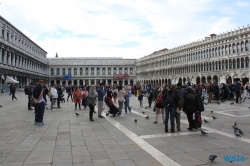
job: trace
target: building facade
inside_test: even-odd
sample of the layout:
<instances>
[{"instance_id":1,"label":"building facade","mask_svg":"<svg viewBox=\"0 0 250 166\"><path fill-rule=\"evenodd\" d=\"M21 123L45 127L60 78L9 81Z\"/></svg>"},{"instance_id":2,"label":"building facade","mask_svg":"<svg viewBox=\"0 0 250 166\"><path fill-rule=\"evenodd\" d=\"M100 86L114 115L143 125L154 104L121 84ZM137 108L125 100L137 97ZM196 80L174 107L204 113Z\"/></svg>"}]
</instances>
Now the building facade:
<instances>
[{"instance_id":1,"label":"building facade","mask_svg":"<svg viewBox=\"0 0 250 166\"><path fill-rule=\"evenodd\" d=\"M47 52L40 47L26 36L10 23L2 17L0 15L0 25L1 29L0 40L0 68L1 84L6 85L5 81L7 76L13 77L15 79L19 81L18 86L22 87L29 84L31 82L36 82L40 79L48 80L48 65L46 57Z\"/></svg>"},{"instance_id":2,"label":"building facade","mask_svg":"<svg viewBox=\"0 0 250 166\"><path fill-rule=\"evenodd\" d=\"M139 59L136 64L137 71L136 75L137 79L140 83L160 84L165 83L176 83L180 82L184 83L189 80L193 83L196 84L211 82L224 83L234 82L234 78L241 78L244 84L249 81L250 72L249 69L249 62L250 54L249 50L250 30L250 26L245 27L218 35L213 34L203 40L190 43L171 49L164 49Z\"/></svg>"},{"instance_id":3,"label":"building facade","mask_svg":"<svg viewBox=\"0 0 250 166\"><path fill-rule=\"evenodd\" d=\"M104 58L95 57L91 58L61 58L55 57L57 58L48 58L49 72L49 76L50 82L57 83L57 84L66 85L70 84L75 85L80 85L104 83L111 85L116 84L124 85L128 85L136 83L136 74L135 59L111 58L106 57ZM70 79L64 79L63 75L70 75L73 77Z\"/></svg>"}]
</instances>

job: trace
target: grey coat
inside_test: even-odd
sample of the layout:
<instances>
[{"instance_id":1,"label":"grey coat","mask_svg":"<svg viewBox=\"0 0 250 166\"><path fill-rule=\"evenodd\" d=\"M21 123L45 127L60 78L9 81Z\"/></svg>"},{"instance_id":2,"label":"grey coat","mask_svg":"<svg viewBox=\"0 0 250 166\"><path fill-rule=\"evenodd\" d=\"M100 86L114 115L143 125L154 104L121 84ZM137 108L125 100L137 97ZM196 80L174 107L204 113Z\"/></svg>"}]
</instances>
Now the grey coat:
<instances>
[{"instance_id":1,"label":"grey coat","mask_svg":"<svg viewBox=\"0 0 250 166\"><path fill-rule=\"evenodd\" d=\"M94 91L91 89L89 89L89 95L87 100L87 104L90 105L91 105L95 106L96 104L96 91Z\"/></svg>"},{"instance_id":2,"label":"grey coat","mask_svg":"<svg viewBox=\"0 0 250 166\"><path fill-rule=\"evenodd\" d=\"M179 109L182 109L184 104L184 94L181 89L182 88L176 88L176 92L179 98L179 102L178 103Z\"/></svg>"}]
</instances>

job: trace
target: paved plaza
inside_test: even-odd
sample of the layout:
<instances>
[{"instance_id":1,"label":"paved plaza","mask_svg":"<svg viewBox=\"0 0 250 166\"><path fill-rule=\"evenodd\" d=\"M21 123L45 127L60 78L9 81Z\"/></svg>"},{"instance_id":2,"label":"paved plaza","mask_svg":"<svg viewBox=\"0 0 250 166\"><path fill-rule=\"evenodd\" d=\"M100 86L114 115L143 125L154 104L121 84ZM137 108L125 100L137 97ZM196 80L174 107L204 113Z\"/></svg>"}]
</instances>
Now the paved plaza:
<instances>
[{"instance_id":1,"label":"paved plaza","mask_svg":"<svg viewBox=\"0 0 250 166\"><path fill-rule=\"evenodd\" d=\"M250 114L250 99L239 105L230 105L231 102L207 105L203 117L211 123L203 124L203 130L209 134L203 137L199 131L187 131L188 124L185 114L182 113L181 119L181 132L169 133L165 134L164 129L164 125L160 116L157 124L152 124L155 120L154 112L150 109L140 108L137 97L131 97L132 113L123 115L122 117L107 117L104 119L97 118L97 114L94 114L95 122L90 122L88 116L89 110L76 110L80 114L77 118L75 114L74 104L71 102L61 103L61 109L54 111L49 109L45 111L44 120L45 126L40 126L34 125L34 111L28 111L27 106L27 96L22 92L17 92L18 101L12 101L10 96L6 93L0 96L0 114L0 166L102 166L110 166L114 165L121 166L137 166L180 165L187 166L224 165L222 166L239 165L250 166L250 128L249 124ZM245 135L239 138L234 137L234 131L232 127L236 120L240 129L241 128ZM224 156L244 156L245 161L228 162L224 161ZM209 161L209 155L218 155L214 162ZM147 106L147 102L144 97L144 106ZM211 116L215 116L218 119L213 120ZM149 119L144 118L149 114ZM104 112L108 111L106 106ZM137 119L137 124L133 121ZM144 110L145 115L141 114Z\"/></svg>"}]
</instances>

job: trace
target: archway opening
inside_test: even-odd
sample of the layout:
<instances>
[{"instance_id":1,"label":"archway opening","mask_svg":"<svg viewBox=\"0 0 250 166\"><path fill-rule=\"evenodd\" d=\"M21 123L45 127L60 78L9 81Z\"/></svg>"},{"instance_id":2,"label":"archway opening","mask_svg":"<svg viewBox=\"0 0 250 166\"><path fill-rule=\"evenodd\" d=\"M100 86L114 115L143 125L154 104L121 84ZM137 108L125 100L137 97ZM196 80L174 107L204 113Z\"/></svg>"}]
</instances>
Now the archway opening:
<instances>
[{"instance_id":1,"label":"archway opening","mask_svg":"<svg viewBox=\"0 0 250 166\"><path fill-rule=\"evenodd\" d=\"M210 82L211 84L211 78L212 80L211 76L207 76L207 82Z\"/></svg>"},{"instance_id":2,"label":"archway opening","mask_svg":"<svg viewBox=\"0 0 250 166\"><path fill-rule=\"evenodd\" d=\"M73 80L75 81L73 82L75 87L77 84L77 80Z\"/></svg>"},{"instance_id":3,"label":"archway opening","mask_svg":"<svg viewBox=\"0 0 250 166\"><path fill-rule=\"evenodd\" d=\"M227 76L226 79L226 83L228 84L232 83L232 77L231 76Z\"/></svg>"},{"instance_id":4,"label":"archway opening","mask_svg":"<svg viewBox=\"0 0 250 166\"><path fill-rule=\"evenodd\" d=\"M244 86L247 82L249 82L249 78L245 76L247 75L243 74L242 77L242 82Z\"/></svg>"},{"instance_id":5,"label":"archway opening","mask_svg":"<svg viewBox=\"0 0 250 166\"><path fill-rule=\"evenodd\" d=\"M183 83L186 84L186 78L184 76L183 80Z\"/></svg>"},{"instance_id":6,"label":"archway opening","mask_svg":"<svg viewBox=\"0 0 250 166\"><path fill-rule=\"evenodd\" d=\"M182 84L182 78L179 78L178 81L179 82Z\"/></svg>"},{"instance_id":7,"label":"archway opening","mask_svg":"<svg viewBox=\"0 0 250 166\"><path fill-rule=\"evenodd\" d=\"M216 75L213 76L213 81L214 83L218 83L218 76Z\"/></svg>"},{"instance_id":8,"label":"archway opening","mask_svg":"<svg viewBox=\"0 0 250 166\"><path fill-rule=\"evenodd\" d=\"M203 84L206 84L206 77L204 76L202 76L201 81Z\"/></svg>"},{"instance_id":9,"label":"archway opening","mask_svg":"<svg viewBox=\"0 0 250 166\"><path fill-rule=\"evenodd\" d=\"M199 85L200 83L200 77L198 75L196 78L196 84Z\"/></svg>"},{"instance_id":10,"label":"archway opening","mask_svg":"<svg viewBox=\"0 0 250 166\"><path fill-rule=\"evenodd\" d=\"M58 86L60 84L60 80L57 80L56 83Z\"/></svg>"}]
</instances>

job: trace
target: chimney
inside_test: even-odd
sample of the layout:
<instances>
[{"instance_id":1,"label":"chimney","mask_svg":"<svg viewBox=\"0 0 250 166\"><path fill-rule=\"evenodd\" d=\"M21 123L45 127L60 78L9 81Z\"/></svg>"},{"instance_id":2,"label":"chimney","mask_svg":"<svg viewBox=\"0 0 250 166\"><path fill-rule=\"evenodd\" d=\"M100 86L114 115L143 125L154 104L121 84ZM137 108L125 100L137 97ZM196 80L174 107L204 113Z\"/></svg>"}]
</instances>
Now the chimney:
<instances>
[{"instance_id":1,"label":"chimney","mask_svg":"<svg viewBox=\"0 0 250 166\"><path fill-rule=\"evenodd\" d=\"M58 55L57 52L55 57L58 58Z\"/></svg>"}]
</instances>

